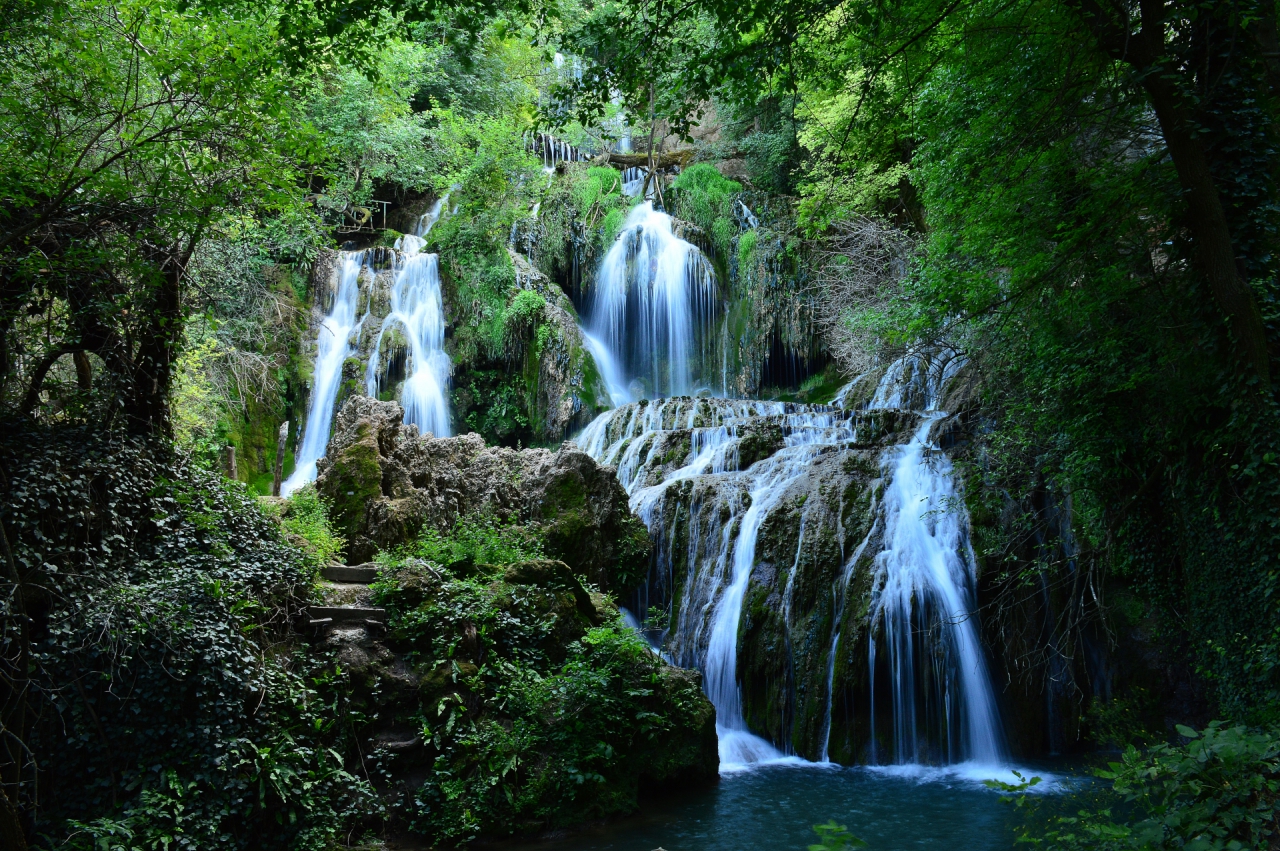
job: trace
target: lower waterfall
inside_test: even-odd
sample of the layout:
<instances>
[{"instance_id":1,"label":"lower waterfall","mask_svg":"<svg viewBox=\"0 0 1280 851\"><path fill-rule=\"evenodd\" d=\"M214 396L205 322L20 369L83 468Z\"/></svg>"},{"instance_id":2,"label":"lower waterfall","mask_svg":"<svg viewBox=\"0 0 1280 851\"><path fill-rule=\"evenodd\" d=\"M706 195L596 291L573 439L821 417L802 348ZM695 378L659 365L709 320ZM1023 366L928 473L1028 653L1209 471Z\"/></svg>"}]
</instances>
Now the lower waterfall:
<instances>
[{"instance_id":1,"label":"lower waterfall","mask_svg":"<svg viewBox=\"0 0 1280 851\"><path fill-rule=\"evenodd\" d=\"M994 764L1004 759L1003 739L985 658L974 621L974 557L967 536L967 515L955 509L958 495L949 460L927 440L936 418L926 416L909 443L887 452L885 462L889 479L884 498L885 545L876 559L871 625L881 636L869 645L872 691L871 710L874 714L878 645L886 651L879 656L892 693L893 763L928 761L931 738L948 764L965 760ZM937 735L929 736L920 727L929 726Z\"/></svg>"},{"instance_id":2,"label":"lower waterfall","mask_svg":"<svg viewBox=\"0 0 1280 851\"><path fill-rule=\"evenodd\" d=\"M726 767L775 760L794 754L786 709L772 737L751 728L742 693L747 672L740 669L745 628L759 629L759 617L775 617L782 637L798 628L791 608L803 552L824 525L845 521L818 514L809 496L840 485L840 466L863 464L874 478L864 531L848 541L848 550L823 564L826 599L817 604L830 627L819 649L806 650L821 666L805 697L819 721L805 753L812 760L828 762L834 727L860 726L863 743L855 760L873 763L999 763L1004 757L1003 735L975 619L975 562L968 541L968 520L949 460L928 439L939 414L932 411L955 367L925 362L892 364L874 397L919 407L850 411L819 405L682 397L632 403L601 415L576 438L579 445L600 462L615 465L634 511L650 529L656 555L649 584L638 593L636 611L645 612L655 600L669 615L661 650L676 663L702 671L705 691L716 707L721 760ZM760 540L765 526L793 532L793 557L771 553L772 608L746 621L753 576L765 595ZM864 675L841 666L844 685L837 684L837 658L856 641L865 644ZM833 718L834 696L842 688L859 719ZM771 646L791 655L790 640L773 637ZM819 467L828 472L820 487L811 480ZM793 686L783 702L800 700Z\"/></svg>"}]
</instances>

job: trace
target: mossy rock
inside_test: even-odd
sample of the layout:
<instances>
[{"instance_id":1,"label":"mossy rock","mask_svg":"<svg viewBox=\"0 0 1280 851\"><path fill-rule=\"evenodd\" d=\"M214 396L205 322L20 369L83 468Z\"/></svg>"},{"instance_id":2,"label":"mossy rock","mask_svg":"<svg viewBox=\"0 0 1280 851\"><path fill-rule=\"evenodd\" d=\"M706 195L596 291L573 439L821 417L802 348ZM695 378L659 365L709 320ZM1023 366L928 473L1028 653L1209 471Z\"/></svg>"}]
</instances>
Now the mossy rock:
<instances>
[{"instance_id":1,"label":"mossy rock","mask_svg":"<svg viewBox=\"0 0 1280 851\"><path fill-rule=\"evenodd\" d=\"M578 613L593 625L599 625L598 614L590 596L579 580L565 563L557 560L543 559L515 563L506 566L502 575L503 580L509 584L518 585L534 585L544 589L567 592L571 594Z\"/></svg>"},{"instance_id":2,"label":"mossy rock","mask_svg":"<svg viewBox=\"0 0 1280 851\"><path fill-rule=\"evenodd\" d=\"M317 483L329 504L332 522L349 539L353 538L362 530L368 505L382 496L382 473L377 435L369 422L360 422L356 427L356 439L344 445L335 456L331 457L328 472Z\"/></svg>"},{"instance_id":3,"label":"mossy rock","mask_svg":"<svg viewBox=\"0 0 1280 851\"><path fill-rule=\"evenodd\" d=\"M785 440L780 423L776 419L770 418L751 422L740 439L738 450L739 460L739 468L745 470L758 461L771 456L777 452L784 446Z\"/></svg>"}]
</instances>

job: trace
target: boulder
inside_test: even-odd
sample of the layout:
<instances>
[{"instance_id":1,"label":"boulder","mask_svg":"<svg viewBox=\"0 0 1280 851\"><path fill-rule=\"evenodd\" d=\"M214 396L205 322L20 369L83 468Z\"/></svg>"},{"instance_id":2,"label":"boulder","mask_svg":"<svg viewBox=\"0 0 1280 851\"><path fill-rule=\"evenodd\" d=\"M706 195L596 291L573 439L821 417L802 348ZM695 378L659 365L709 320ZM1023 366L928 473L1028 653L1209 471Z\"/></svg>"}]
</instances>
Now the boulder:
<instances>
[{"instance_id":1,"label":"boulder","mask_svg":"<svg viewBox=\"0 0 1280 851\"><path fill-rule=\"evenodd\" d=\"M415 425L403 425L403 411L398 404L353 395L338 413L325 459L320 460L317 489L331 503L333 520L347 540L348 562L368 561L380 550L392 549L413 539L425 527L447 533L461 516L478 513L540 528L545 538L548 556L564 561L576 575L603 588L624 591L641 582L647 571L650 545L646 528L631 514L626 495L612 471L569 443L553 450L488 447L476 433L443 439L420 435Z\"/></svg>"}]
</instances>

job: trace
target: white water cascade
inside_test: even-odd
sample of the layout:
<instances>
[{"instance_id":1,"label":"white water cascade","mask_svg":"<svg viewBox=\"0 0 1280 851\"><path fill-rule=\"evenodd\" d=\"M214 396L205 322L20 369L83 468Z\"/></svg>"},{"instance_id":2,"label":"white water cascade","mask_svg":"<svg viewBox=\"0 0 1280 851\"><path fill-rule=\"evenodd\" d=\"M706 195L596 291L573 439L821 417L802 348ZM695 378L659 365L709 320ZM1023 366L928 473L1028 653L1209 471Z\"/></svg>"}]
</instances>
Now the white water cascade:
<instances>
[{"instance_id":1,"label":"white water cascade","mask_svg":"<svg viewBox=\"0 0 1280 851\"><path fill-rule=\"evenodd\" d=\"M662 649L670 659L703 672L705 690L716 707L721 761L726 768L786 758L775 746L749 731L744 716L738 669L738 641L745 597L757 564L757 544L761 528L790 491L790 506L821 457L866 444L873 415L823 406L681 397L629 405L601 415L576 438L579 445L599 462L615 466L635 512L652 532L659 570L648 587L681 588ZM825 710L819 735L819 761L827 761L839 631L855 569L872 570L870 612L871 703L864 709L892 746L886 754L871 743L870 761L999 763L1005 754L998 713L974 619L974 561L967 537L968 523L949 461L928 439L944 381L953 377L961 362L913 358L915 362L893 364L873 397L878 404L926 411L908 443L887 448L881 457L883 491L870 510L876 515L869 532L836 572L831 589L834 616L825 661ZM740 451L754 428L779 426L783 441L777 450L740 470ZM669 500L683 500L681 541L671 540ZM798 551L781 602L783 622L791 624L790 602ZM874 543L881 550L868 565L863 552ZM638 611L649 607L645 588Z\"/></svg>"},{"instance_id":2,"label":"white water cascade","mask_svg":"<svg viewBox=\"0 0 1280 851\"><path fill-rule=\"evenodd\" d=\"M876 679L886 675L890 687L893 753L889 755L896 764L930 761L931 749L946 747L939 756L949 763L968 761L995 765L1004 759L1003 739L983 651L978 638L974 613L974 556L968 540L968 516L955 506L960 500L949 460L929 442L928 435L936 417L925 417L908 444L892 449L883 461L890 480L884 495L885 547L876 557L871 619L874 639L869 645L872 727L875 727ZM877 654L883 648L883 671L877 670ZM873 751L873 763L881 756Z\"/></svg>"},{"instance_id":3,"label":"white water cascade","mask_svg":"<svg viewBox=\"0 0 1280 851\"><path fill-rule=\"evenodd\" d=\"M403 236L396 242L397 258L390 300L391 311L383 320L366 372L366 389L369 396L376 398L382 388L379 368L381 348L389 330L396 329L403 335L403 344L407 350L407 376L399 393L405 422L417 425L421 433L445 438L452 435L447 393L453 363L444 349L445 326L438 255L421 251L430 228L438 218L447 196L419 221L418 233Z\"/></svg>"},{"instance_id":4,"label":"white water cascade","mask_svg":"<svg viewBox=\"0 0 1280 851\"><path fill-rule=\"evenodd\" d=\"M365 374L366 393L375 398L381 390L379 368L381 350L387 331L395 327L402 335L407 352L408 375L400 391L406 422L417 424L421 432L441 437L451 435L449 411L446 394L452 366L443 348L445 327L437 255L420 252L428 232L445 211L448 193L417 221L414 234L403 236L396 244L394 278L390 295L391 311L381 324ZM372 277L377 250L342 251L333 304L318 327L310 400L293 473L282 485L281 494L287 496L316 478L318 461L326 453L345 361L357 353L360 333L369 317L367 299L365 313L357 318L362 276Z\"/></svg>"},{"instance_id":5,"label":"white water cascade","mask_svg":"<svg viewBox=\"0 0 1280 851\"><path fill-rule=\"evenodd\" d=\"M344 361L354 352L353 337L361 323L357 320L356 313L359 297L361 272L369 265L370 251L342 252L337 286L331 308L321 321L317 336L316 355L312 371L312 388L306 421L297 453L294 471L281 487L281 494L287 496L316 478L316 463L326 452Z\"/></svg>"},{"instance_id":6,"label":"white water cascade","mask_svg":"<svg viewBox=\"0 0 1280 851\"><path fill-rule=\"evenodd\" d=\"M841 412L770 402L675 398L629 407L600 415L578 438L578 445L602 463L615 465L633 510L655 535L661 536L661 508L669 488L692 478L697 498L710 507L691 518L688 534L689 574L679 606L679 618L668 635L666 651L677 663L703 671L705 691L716 707L720 757L724 769L786 758L775 746L749 731L743 716L737 673L737 637L744 597L756 560L756 543L762 523L792 483L803 475L816 458L833 447L856 441L856 418ZM739 451L747 422L764 418L777 421L783 435L783 446L777 452L743 470L739 469ZM690 428L690 450L683 464L652 485L650 469L663 456L664 434ZM666 570L678 568L668 560Z\"/></svg>"},{"instance_id":7,"label":"white water cascade","mask_svg":"<svg viewBox=\"0 0 1280 851\"><path fill-rule=\"evenodd\" d=\"M634 208L624 223L623 230L603 260L586 315L585 329L596 349L604 349L596 359L617 402L689 394L697 391L701 363L709 360L713 334L698 333L718 309L716 280L711 264L696 247L675 235L671 217L646 202Z\"/></svg>"}]
</instances>

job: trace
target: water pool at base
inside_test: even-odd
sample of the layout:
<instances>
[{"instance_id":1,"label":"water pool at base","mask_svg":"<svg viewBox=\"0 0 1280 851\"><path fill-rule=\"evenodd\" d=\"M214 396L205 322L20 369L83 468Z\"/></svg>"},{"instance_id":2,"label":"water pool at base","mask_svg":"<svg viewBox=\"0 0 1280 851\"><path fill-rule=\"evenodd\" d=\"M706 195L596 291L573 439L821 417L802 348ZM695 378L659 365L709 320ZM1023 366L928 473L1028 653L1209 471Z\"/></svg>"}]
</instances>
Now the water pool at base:
<instances>
[{"instance_id":1,"label":"water pool at base","mask_svg":"<svg viewBox=\"0 0 1280 851\"><path fill-rule=\"evenodd\" d=\"M819 840L811 826L833 819L869 844L871 851L903 851L926 848L941 851L1006 851L1014 847L1015 808L979 782L978 773L954 769L895 768L887 769L848 768L810 764L774 764L723 775L717 787L647 804L642 814L578 832L569 837L507 847L521 851L688 851L802 851ZM1034 774L1048 777L1047 772L1035 768ZM999 772L1001 779L1011 779L1007 772Z\"/></svg>"}]
</instances>

